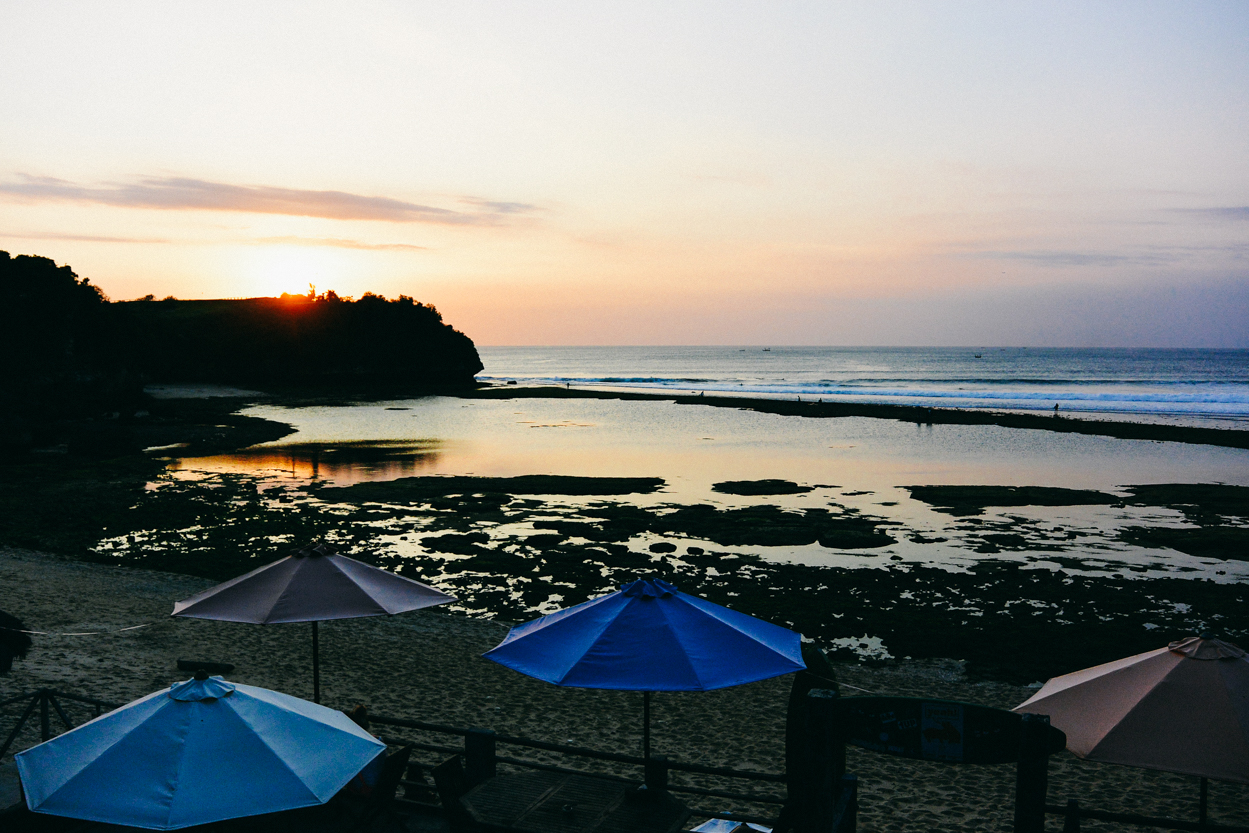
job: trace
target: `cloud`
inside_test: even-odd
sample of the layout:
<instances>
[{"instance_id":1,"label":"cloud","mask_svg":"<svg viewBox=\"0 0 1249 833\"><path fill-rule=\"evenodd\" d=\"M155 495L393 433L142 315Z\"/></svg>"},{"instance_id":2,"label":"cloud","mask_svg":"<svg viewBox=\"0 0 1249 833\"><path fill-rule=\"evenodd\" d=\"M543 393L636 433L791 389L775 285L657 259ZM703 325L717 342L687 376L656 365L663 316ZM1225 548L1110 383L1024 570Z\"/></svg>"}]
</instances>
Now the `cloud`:
<instances>
[{"instance_id":1,"label":"cloud","mask_svg":"<svg viewBox=\"0 0 1249 833\"><path fill-rule=\"evenodd\" d=\"M369 243L355 240L339 238L316 238L292 236L257 238L248 242L264 245L278 245L319 246L363 250L388 251L426 251L428 247L413 244L399 243Z\"/></svg>"},{"instance_id":2,"label":"cloud","mask_svg":"<svg viewBox=\"0 0 1249 833\"><path fill-rule=\"evenodd\" d=\"M957 257L968 259L1006 260L1021 261L1036 264L1041 266L1062 268L1069 267L1135 265L1157 265L1174 262L1175 256L1165 253L1118 254L1080 251L1046 250L1032 250L1030 251L983 251L957 253Z\"/></svg>"},{"instance_id":3,"label":"cloud","mask_svg":"<svg viewBox=\"0 0 1249 833\"><path fill-rule=\"evenodd\" d=\"M1053 268L1132 266L1151 267L1214 259L1237 262L1249 258L1249 243L1234 243L1192 246L1159 245L1118 252L1101 252L1057 249L1017 250L967 250L951 252L952 256L963 259L1020 261Z\"/></svg>"},{"instance_id":4,"label":"cloud","mask_svg":"<svg viewBox=\"0 0 1249 833\"><path fill-rule=\"evenodd\" d=\"M530 213L538 210L537 206L530 204L515 202L492 201L471 197L465 197L460 200L491 214L504 215Z\"/></svg>"},{"instance_id":5,"label":"cloud","mask_svg":"<svg viewBox=\"0 0 1249 833\"><path fill-rule=\"evenodd\" d=\"M86 186L55 178L20 175L17 181L0 184L0 193L40 201L86 202L120 207L165 210L205 210L315 217L338 220L362 220L463 225L492 225L504 217L535 210L535 206L519 203L465 199L476 210L465 212L407 202L384 197L359 195L338 191L320 191L262 186L244 186L186 178L147 178L131 183Z\"/></svg>"},{"instance_id":6,"label":"cloud","mask_svg":"<svg viewBox=\"0 0 1249 833\"><path fill-rule=\"evenodd\" d=\"M172 242L170 240L158 238L140 238L88 235L67 233L45 232L14 233L8 232L0 232L0 237L12 239L47 240L57 240L81 242L130 243L143 244L166 243Z\"/></svg>"},{"instance_id":7,"label":"cloud","mask_svg":"<svg viewBox=\"0 0 1249 833\"><path fill-rule=\"evenodd\" d=\"M1249 220L1249 206L1234 206L1230 207L1217 207L1194 209L1175 209L1181 213L1206 216L1217 219L1236 220Z\"/></svg>"}]
</instances>

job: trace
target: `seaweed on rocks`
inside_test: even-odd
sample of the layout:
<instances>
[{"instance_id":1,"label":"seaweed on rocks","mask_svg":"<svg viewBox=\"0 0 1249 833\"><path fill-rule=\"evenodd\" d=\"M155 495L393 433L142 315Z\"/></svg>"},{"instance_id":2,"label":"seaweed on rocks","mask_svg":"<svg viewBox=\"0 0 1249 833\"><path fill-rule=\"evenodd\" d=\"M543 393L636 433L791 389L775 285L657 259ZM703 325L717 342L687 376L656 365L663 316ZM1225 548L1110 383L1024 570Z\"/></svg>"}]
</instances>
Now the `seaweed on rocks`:
<instances>
[{"instance_id":1,"label":"seaweed on rocks","mask_svg":"<svg viewBox=\"0 0 1249 833\"><path fill-rule=\"evenodd\" d=\"M987 507L1045 506L1110 505L1123 503L1123 499L1112 494L1091 490L1036 486L923 485L905 487L914 499L927 503L937 511L953 515L979 515Z\"/></svg>"},{"instance_id":2,"label":"seaweed on rocks","mask_svg":"<svg viewBox=\"0 0 1249 833\"><path fill-rule=\"evenodd\" d=\"M1228 560L1249 561L1249 527L1220 525L1207 527L1187 528L1149 527L1131 526L1121 531L1120 539L1125 543L1148 548L1168 548L1194 556Z\"/></svg>"},{"instance_id":3,"label":"seaweed on rocks","mask_svg":"<svg viewBox=\"0 0 1249 833\"><path fill-rule=\"evenodd\" d=\"M707 504L667 505L654 512L629 505L598 503L586 509L589 520L546 520L534 522L537 528L557 530L563 534L595 541L625 541L647 532L706 540L725 546L803 546L817 543L833 549L857 549L883 547L895 542L886 529L890 522L845 510L835 513L823 508L792 510L770 505L723 509Z\"/></svg>"},{"instance_id":4,"label":"seaweed on rocks","mask_svg":"<svg viewBox=\"0 0 1249 833\"><path fill-rule=\"evenodd\" d=\"M1249 521L1249 487L1224 484L1173 484L1129 485L1126 489L1132 496L1129 502L1135 505L1164 506L1180 511L1193 523L1212 522L1221 523L1233 518Z\"/></svg>"},{"instance_id":5,"label":"seaweed on rocks","mask_svg":"<svg viewBox=\"0 0 1249 833\"><path fill-rule=\"evenodd\" d=\"M736 509L717 509L709 505L697 504L682 507L662 516L663 527L669 532L707 540L722 545L802 546L817 543L831 549L877 548L895 543L884 527L888 522L844 511L836 514L822 508L791 510L765 505Z\"/></svg>"},{"instance_id":6,"label":"seaweed on rocks","mask_svg":"<svg viewBox=\"0 0 1249 833\"><path fill-rule=\"evenodd\" d=\"M1242 561L1249 560L1249 487L1233 485L1208 484L1153 484L1128 486L1127 490L1132 496L1128 502L1140 506L1163 506L1180 512L1196 528L1149 527L1131 526L1121 531L1119 539L1126 543L1149 548L1170 548L1193 556Z\"/></svg>"},{"instance_id":7,"label":"seaweed on rocks","mask_svg":"<svg viewBox=\"0 0 1249 833\"><path fill-rule=\"evenodd\" d=\"M784 495L810 493L815 487L802 485L791 481L780 479L761 479L759 480L733 481L718 482L712 485L712 491L728 494L747 496Z\"/></svg>"},{"instance_id":8,"label":"seaweed on rocks","mask_svg":"<svg viewBox=\"0 0 1249 833\"><path fill-rule=\"evenodd\" d=\"M342 516L308 504L281 504L266 497L251 478L242 475L222 474L200 481L165 480L159 489L142 493L128 511L103 528L99 539L88 554L91 560L110 561L119 558L146 568L218 579L239 575L290 553L307 542L329 538L350 548L366 541L365 528L351 523L351 515L367 516L367 509Z\"/></svg>"},{"instance_id":9,"label":"seaweed on rocks","mask_svg":"<svg viewBox=\"0 0 1249 833\"><path fill-rule=\"evenodd\" d=\"M484 545L489 544L490 538L488 534L480 532L472 532L467 534L446 533L438 535L426 536L421 541L421 545L427 550L431 552L467 555L489 554L490 549Z\"/></svg>"},{"instance_id":10,"label":"seaweed on rocks","mask_svg":"<svg viewBox=\"0 0 1249 833\"><path fill-rule=\"evenodd\" d=\"M583 477L556 475L523 475L514 477L424 476L401 478L395 480L364 482L342 487L323 487L320 491L330 499L357 501L370 500L392 503L420 503L447 496L486 494L505 496L518 495L558 495L581 496L636 494L648 494L659 490L664 484L663 478L645 477Z\"/></svg>"},{"instance_id":11,"label":"seaweed on rocks","mask_svg":"<svg viewBox=\"0 0 1249 833\"><path fill-rule=\"evenodd\" d=\"M969 676L1024 684L1166 645L1169 640L1213 627L1235 641L1249 634L1244 618L1233 613L1249 601L1249 587L1185 579L1132 580L1101 577L1082 578L1012 563L984 562L968 573L956 573L911 563L877 571L748 563L750 581L735 580L744 576L716 576L683 570L674 581L684 590L791 627L823 643L863 634L878 637L893 658L945 657L966 660ZM711 565L705 559L694 559L697 571ZM717 571L725 569L722 560L712 559Z\"/></svg>"}]
</instances>

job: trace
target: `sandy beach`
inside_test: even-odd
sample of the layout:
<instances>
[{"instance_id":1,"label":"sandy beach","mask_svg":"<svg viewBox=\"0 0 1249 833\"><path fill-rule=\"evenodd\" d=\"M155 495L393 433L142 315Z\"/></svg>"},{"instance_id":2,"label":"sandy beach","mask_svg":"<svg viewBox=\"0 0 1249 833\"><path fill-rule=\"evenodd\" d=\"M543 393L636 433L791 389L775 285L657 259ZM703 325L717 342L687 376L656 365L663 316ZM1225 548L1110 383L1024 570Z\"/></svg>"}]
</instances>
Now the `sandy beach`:
<instances>
[{"instance_id":1,"label":"sandy beach","mask_svg":"<svg viewBox=\"0 0 1249 833\"><path fill-rule=\"evenodd\" d=\"M45 686L122 703L188 676L175 668L178 658L235 663L234 680L309 697L311 692L309 628L295 624L264 627L170 618L171 603L213 583L203 579L126 567L88 564L32 551L0 549L0 606L22 618L32 629L58 634L105 630L94 636L37 636L30 656L0 680L0 700ZM502 624L431 610L391 617L327 623L321 625L323 701L342 708L365 702L374 713L458 726L478 726L524 737L636 754L640 746L640 696L634 693L563 689L524 677L479 657L506 634ZM950 766L909 761L850 748L848 767L862 779L860 829L867 831L1001 831L1011 827L1014 766ZM667 694L654 697L653 743L656 751L677 760L774 772L783 770L783 733L788 677L711 693ZM1196 820L1197 779L1083 762L1064 752L1050 760L1050 802L1060 804L1073 797L1089 808ZM847 695L862 693L934 697L1008 708L1029 697L1029 688L966 681L959 662L932 660L870 666L840 663L836 669ZM1210 820L1228 824L1249 824L1249 787L1216 783L1210 786ZM11 752L35 744L37 727L30 725ZM10 706L1 717L6 733L20 712ZM1084 830L1117 829L1085 821ZM1047 827L1061 830L1061 820L1054 816Z\"/></svg>"}]
</instances>

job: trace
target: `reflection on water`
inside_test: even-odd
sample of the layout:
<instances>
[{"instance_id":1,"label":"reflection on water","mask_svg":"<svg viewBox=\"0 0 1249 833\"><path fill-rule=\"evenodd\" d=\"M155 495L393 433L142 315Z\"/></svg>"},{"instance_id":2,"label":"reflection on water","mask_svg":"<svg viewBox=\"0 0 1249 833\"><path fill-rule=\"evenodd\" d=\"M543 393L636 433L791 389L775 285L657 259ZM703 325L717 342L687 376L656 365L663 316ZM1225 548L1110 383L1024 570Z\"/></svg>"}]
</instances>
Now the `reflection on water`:
<instances>
[{"instance_id":1,"label":"reflection on water","mask_svg":"<svg viewBox=\"0 0 1249 833\"><path fill-rule=\"evenodd\" d=\"M360 482L390 480L429 472L436 467L443 454L445 442L434 439L413 440L379 440L325 443L309 442L258 445L229 454L172 460L168 467L170 471L235 473L309 481L315 480L332 482L337 485L349 485Z\"/></svg>"}]
</instances>

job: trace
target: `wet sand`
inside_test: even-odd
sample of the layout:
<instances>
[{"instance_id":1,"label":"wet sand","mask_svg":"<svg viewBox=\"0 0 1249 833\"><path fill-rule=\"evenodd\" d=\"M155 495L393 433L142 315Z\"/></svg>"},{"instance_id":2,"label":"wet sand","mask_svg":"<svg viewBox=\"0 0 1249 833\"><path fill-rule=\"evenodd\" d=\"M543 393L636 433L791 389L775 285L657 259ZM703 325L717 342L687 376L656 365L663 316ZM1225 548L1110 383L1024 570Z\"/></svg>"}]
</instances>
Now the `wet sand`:
<instances>
[{"instance_id":1,"label":"wet sand","mask_svg":"<svg viewBox=\"0 0 1249 833\"><path fill-rule=\"evenodd\" d=\"M310 628L305 625L254 626L169 618L173 602L213 584L205 579L117 566L90 564L29 551L0 548L0 607L22 618L31 629L57 632L110 631L101 636L37 636L30 656L0 681L0 701L44 686L122 703L189 676L175 668L178 658L235 663L230 679L310 697ZM641 697L635 693L562 689L524 677L479 657L507 632L501 624L432 610L390 617L326 623L321 626L323 702L343 709L364 702L374 713L458 726L482 726L504 733L625 753L640 753ZM848 766L861 778L861 831L1009 831L1013 812L1014 766L940 766L849 749ZM655 751L677 760L775 772L784 768L783 728L789 681L788 677L717 692L655 695L652 738ZM1073 797L1089 808L1196 820L1197 779L1089 763L1063 753L1050 760L1050 802L1060 804ZM1029 697L1030 689L995 683L969 683L958 662L934 660L873 666L838 665L842 683L879 694L935 697L1009 708ZM1249 825L1249 787L1214 782L1210 789L1211 822ZM37 721L32 721L12 752L37 742ZM8 706L0 718L5 735L21 710ZM1119 830L1123 827L1085 821L1085 831ZM717 810L747 809L711 799ZM1047 829L1061 830L1061 819L1051 816ZM88 715L81 708L70 711L77 721ZM115 631L142 623L148 627L121 633Z\"/></svg>"}]
</instances>

